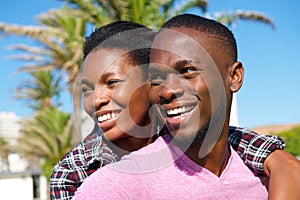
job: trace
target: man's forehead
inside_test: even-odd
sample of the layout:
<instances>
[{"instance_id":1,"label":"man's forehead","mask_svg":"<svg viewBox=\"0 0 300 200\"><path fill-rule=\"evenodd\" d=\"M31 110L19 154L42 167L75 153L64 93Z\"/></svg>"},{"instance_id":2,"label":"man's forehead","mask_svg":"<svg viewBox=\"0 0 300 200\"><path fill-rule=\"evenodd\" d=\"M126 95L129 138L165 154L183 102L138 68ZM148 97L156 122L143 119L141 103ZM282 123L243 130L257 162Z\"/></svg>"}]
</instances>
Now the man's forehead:
<instances>
[{"instance_id":1,"label":"man's forehead","mask_svg":"<svg viewBox=\"0 0 300 200\"><path fill-rule=\"evenodd\" d=\"M188 43L191 44L197 45L198 42L193 37L193 35L189 33L187 29L162 29L156 36L152 45L153 48L160 48L164 47L167 43L169 45L175 42L183 45Z\"/></svg>"},{"instance_id":2,"label":"man's forehead","mask_svg":"<svg viewBox=\"0 0 300 200\"><path fill-rule=\"evenodd\" d=\"M183 29L164 29L158 33L158 34L154 40L151 51L151 53L155 52L156 49L159 49L164 50L159 53L164 53L168 52L173 54L176 55L180 55L185 58L189 59L189 56L202 56L206 54L207 54L205 49L201 44L195 34L197 33L192 33L191 29L186 29L181 28Z\"/></svg>"}]
</instances>

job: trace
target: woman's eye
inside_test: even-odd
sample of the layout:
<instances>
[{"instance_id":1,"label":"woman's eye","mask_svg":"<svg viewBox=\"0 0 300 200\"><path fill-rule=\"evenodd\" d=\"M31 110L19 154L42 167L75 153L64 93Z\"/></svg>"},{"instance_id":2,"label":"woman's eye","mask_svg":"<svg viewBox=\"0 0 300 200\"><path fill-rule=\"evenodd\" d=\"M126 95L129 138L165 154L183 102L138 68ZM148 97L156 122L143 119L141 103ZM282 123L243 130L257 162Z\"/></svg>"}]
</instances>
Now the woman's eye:
<instances>
[{"instance_id":1,"label":"woman's eye","mask_svg":"<svg viewBox=\"0 0 300 200\"><path fill-rule=\"evenodd\" d=\"M91 92L93 89L88 87L82 87L82 93L86 94L87 93Z\"/></svg>"},{"instance_id":2,"label":"woman's eye","mask_svg":"<svg viewBox=\"0 0 300 200\"><path fill-rule=\"evenodd\" d=\"M151 82L151 84L152 86L159 85L164 81L162 76L151 76L150 80Z\"/></svg>"}]
</instances>

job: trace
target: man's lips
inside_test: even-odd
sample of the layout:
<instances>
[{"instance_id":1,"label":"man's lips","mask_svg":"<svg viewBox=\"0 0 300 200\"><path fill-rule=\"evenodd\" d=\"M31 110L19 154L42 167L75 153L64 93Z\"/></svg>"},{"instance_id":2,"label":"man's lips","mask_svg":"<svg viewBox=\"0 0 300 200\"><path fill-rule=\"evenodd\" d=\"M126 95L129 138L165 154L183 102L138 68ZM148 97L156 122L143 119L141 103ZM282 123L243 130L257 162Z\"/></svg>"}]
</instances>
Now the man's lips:
<instances>
[{"instance_id":1,"label":"man's lips","mask_svg":"<svg viewBox=\"0 0 300 200\"><path fill-rule=\"evenodd\" d=\"M171 108L169 106L168 108L164 107L164 108L166 115L165 114L167 125L170 127L174 127L174 128L179 126L188 124L188 123L191 119L191 114L197 104L193 103L195 104L188 104L179 106L175 106Z\"/></svg>"},{"instance_id":2,"label":"man's lips","mask_svg":"<svg viewBox=\"0 0 300 200\"><path fill-rule=\"evenodd\" d=\"M181 106L174 108L170 109L166 109L167 118L168 117L172 117L184 114L189 112L196 106L194 105L184 105L186 106Z\"/></svg>"}]
</instances>

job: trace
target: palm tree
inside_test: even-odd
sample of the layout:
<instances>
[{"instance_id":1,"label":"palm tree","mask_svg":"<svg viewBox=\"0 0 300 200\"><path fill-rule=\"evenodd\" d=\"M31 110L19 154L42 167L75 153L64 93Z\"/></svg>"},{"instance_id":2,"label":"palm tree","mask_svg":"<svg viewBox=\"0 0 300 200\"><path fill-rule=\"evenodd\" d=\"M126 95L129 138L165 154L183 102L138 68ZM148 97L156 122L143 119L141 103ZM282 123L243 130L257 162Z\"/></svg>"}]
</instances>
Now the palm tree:
<instances>
[{"instance_id":1,"label":"palm tree","mask_svg":"<svg viewBox=\"0 0 300 200\"><path fill-rule=\"evenodd\" d=\"M48 12L39 16L37 21L42 25L36 26L26 26L14 24L11 24L0 22L0 31L9 35L17 35L33 39L39 43L37 46L20 45L16 45L10 48L16 50L20 50L25 53L11 58L26 61L26 65L21 67L19 71L46 70L50 70L57 69L65 71L68 73L68 79L71 84L74 81L80 65L82 56L82 46L83 46L85 30L87 22L80 11L75 11L68 7L64 7L56 10L51 10Z\"/></svg>"},{"instance_id":2,"label":"palm tree","mask_svg":"<svg viewBox=\"0 0 300 200\"><path fill-rule=\"evenodd\" d=\"M0 172L1 172L9 170L9 163L8 156L10 151L9 144L1 135L0 137L0 161L1 159L0 166Z\"/></svg>"},{"instance_id":3,"label":"palm tree","mask_svg":"<svg viewBox=\"0 0 300 200\"><path fill-rule=\"evenodd\" d=\"M192 0L186 1L179 6L176 6L177 2L174 0L142 0L144 1L136 0L105 0L101 1L97 0L63 0L69 3L76 8L86 13L87 18L94 26L98 27L113 21L120 20L125 20L132 21L143 24L150 27L155 28L159 27L170 17L184 12L190 8L199 8L203 11L205 11L207 4L207 0Z\"/></svg>"},{"instance_id":4,"label":"palm tree","mask_svg":"<svg viewBox=\"0 0 300 200\"><path fill-rule=\"evenodd\" d=\"M74 10L66 6L60 9L52 10L38 17L38 22L42 25L36 26L26 26L3 23L0 22L0 29L4 34L25 36L25 37L33 39L39 43L39 46L17 45L11 47L11 49L20 50L25 53L11 58L26 61L26 65L21 67L19 71L26 72L35 70L61 70L67 74L69 85L69 92L79 97L75 97L73 103L75 108L81 108L81 94L78 90L73 92L74 84L82 59L82 49L87 22L85 14L79 10ZM76 126L80 131L81 123L81 119L77 117L76 120ZM76 109L76 116L81 116L81 109ZM80 139L76 130L74 132L74 138Z\"/></svg>"},{"instance_id":5,"label":"palm tree","mask_svg":"<svg viewBox=\"0 0 300 200\"><path fill-rule=\"evenodd\" d=\"M76 9L80 10L86 14L87 20L95 26L98 27L116 20L125 20L137 22L156 29L160 27L165 21L173 16L187 12L188 10L197 8L201 11L203 15L208 15L225 24L230 26L240 20L248 20L262 22L274 28L274 24L270 18L264 14L254 11L248 11L238 10L234 13L230 12L224 13L219 12L213 13L206 13L209 2L206 0L189 0L181 2L173 0L142 0L144 1L136 0L105 0L101 1L97 0L62 0L72 5Z\"/></svg>"},{"instance_id":6,"label":"palm tree","mask_svg":"<svg viewBox=\"0 0 300 200\"><path fill-rule=\"evenodd\" d=\"M42 163L43 174L49 179L54 166L67 151L73 146L72 137L73 128L72 124L73 122L71 117L70 119L70 114L62 112L57 108L47 108L36 113L35 117L32 119L22 121L23 125L21 131L22 135L19 140L18 146L14 148L22 155L26 156L30 155L30 156L34 155L41 159Z\"/></svg>"},{"instance_id":7,"label":"palm tree","mask_svg":"<svg viewBox=\"0 0 300 200\"><path fill-rule=\"evenodd\" d=\"M15 92L15 98L20 99L26 100L29 106L34 110L41 110L47 108L51 108L60 106L62 104L58 100L60 93L65 89L61 85L62 76L56 77L53 72L48 70L46 71L32 71L28 72L31 77L30 78L22 81L17 88Z\"/></svg>"}]
</instances>

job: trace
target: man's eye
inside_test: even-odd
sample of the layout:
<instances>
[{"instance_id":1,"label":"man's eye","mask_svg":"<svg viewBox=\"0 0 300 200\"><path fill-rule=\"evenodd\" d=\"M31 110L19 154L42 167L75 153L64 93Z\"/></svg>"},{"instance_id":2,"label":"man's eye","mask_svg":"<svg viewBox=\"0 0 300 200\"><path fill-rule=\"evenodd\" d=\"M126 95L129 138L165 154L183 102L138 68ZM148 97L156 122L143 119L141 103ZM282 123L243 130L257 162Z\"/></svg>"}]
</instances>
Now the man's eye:
<instances>
[{"instance_id":1,"label":"man's eye","mask_svg":"<svg viewBox=\"0 0 300 200\"><path fill-rule=\"evenodd\" d=\"M201 70L202 69L200 69L196 67L184 67L186 68L182 68L180 72L185 78L191 78L197 75L199 75L199 74Z\"/></svg>"},{"instance_id":2,"label":"man's eye","mask_svg":"<svg viewBox=\"0 0 300 200\"><path fill-rule=\"evenodd\" d=\"M111 79L107 81L107 85L111 87L114 86L119 83L124 82L123 80L119 79Z\"/></svg>"},{"instance_id":3,"label":"man's eye","mask_svg":"<svg viewBox=\"0 0 300 200\"><path fill-rule=\"evenodd\" d=\"M195 67L186 67L181 70L181 74L190 73L197 72L200 70Z\"/></svg>"}]
</instances>

